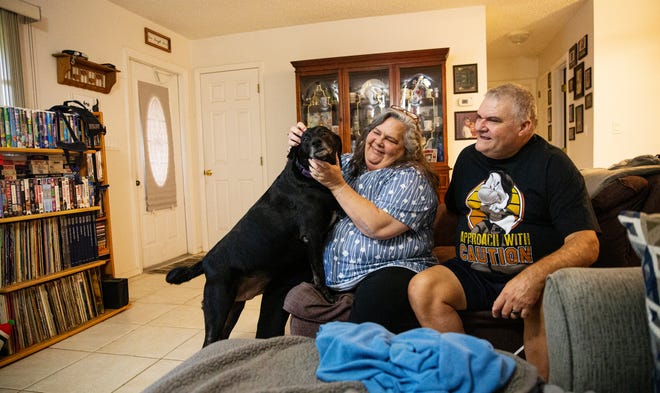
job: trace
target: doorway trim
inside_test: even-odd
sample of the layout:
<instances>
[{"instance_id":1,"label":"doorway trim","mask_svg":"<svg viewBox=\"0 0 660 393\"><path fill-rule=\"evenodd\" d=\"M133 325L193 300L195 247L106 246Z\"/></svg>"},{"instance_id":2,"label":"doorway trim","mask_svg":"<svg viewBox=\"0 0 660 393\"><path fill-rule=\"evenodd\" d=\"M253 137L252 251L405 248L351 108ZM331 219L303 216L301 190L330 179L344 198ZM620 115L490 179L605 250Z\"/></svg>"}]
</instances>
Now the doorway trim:
<instances>
[{"instance_id":1,"label":"doorway trim","mask_svg":"<svg viewBox=\"0 0 660 393\"><path fill-rule=\"evenodd\" d=\"M203 74L231 71L238 71L248 69L256 69L258 74L257 78L259 86L259 111L261 112L259 128L261 142L262 146L266 147L266 126L264 106L263 62L249 62L236 64L196 68L194 71L194 89L196 112L196 123L201 131L197 133L197 150L199 153L195 172L200 178L204 170L204 129L202 129L203 119L201 98L202 94L201 78ZM208 224L206 220L201 220L201 230L202 249L207 252L214 245L209 238ZM200 181L199 205L202 218L207 216L207 208L204 199L204 195L206 195L206 186L204 181ZM267 148L262 149L263 164L261 168L264 181L262 193L271 185L267 183L267 166L269 161L267 155Z\"/></svg>"},{"instance_id":2,"label":"doorway trim","mask_svg":"<svg viewBox=\"0 0 660 393\"><path fill-rule=\"evenodd\" d=\"M179 122L180 134L181 158L183 178L183 203L186 217L192 217L192 198L191 191L193 187L191 180L191 165L185 157L191 156L189 151L192 142L187 142L186 138L189 128L186 120L191 111L187 102L189 88L188 71L182 67L144 54L129 48L124 48L124 68L128 70L132 61L157 68L175 74L178 80ZM127 144L130 158L128 165L131 178L131 185L137 178L137 173L135 151L135 138L128 130ZM186 219L186 245L188 253L196 253L200 247L195 247L195 241L194 220ZM144 262L142 256L142 240L136 236L136 247L134 251L135 260L139 261L139 267L144 268ZM131 114L131 90L129 86L125 90L125 113ZM131 186L131 200L133 204L134 216L138 217L137 206L137 187ZM125 119L124 129L130 130L135 121L129 114ZM125 83L130 83L130 76L126 76Z\"/></svg>"},{"instance_id":3,"label":"doorway trim","mask_svg":"<svg viewBox=\"0 0 660 393\"><path fill-rule=\"evenodd\" d=\"M552 106L552 126L553 140L552 144L562 149L567 153L568 145L568 130L566 110L566 99L568 91L568 82L566 78L567 65L564 57L554 63L551 68L552 78L551 76L552 102L547 103ZM557 144L556 138L562 138L561 144Z\"/></svg>"}]
</instances>

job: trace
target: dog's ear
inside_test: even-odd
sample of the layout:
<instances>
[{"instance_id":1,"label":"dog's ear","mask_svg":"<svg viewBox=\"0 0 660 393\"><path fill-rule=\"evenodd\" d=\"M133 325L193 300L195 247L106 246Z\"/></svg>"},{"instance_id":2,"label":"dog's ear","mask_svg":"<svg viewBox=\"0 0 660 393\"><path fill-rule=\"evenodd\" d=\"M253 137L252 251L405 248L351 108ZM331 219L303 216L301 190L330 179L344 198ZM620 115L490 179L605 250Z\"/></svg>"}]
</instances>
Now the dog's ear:
<instances>
[{"instance_id":1,"label":"dog's ear","mask_svg":"<svg viewBox=\"0 0 660 393\"><path fill-rule=\"evenodd\" d=\"M288 153L287 155L287 159L295 159L297 151L299 147L297 146L295 146L290 148Z\"/></svg>"}]
</instances>

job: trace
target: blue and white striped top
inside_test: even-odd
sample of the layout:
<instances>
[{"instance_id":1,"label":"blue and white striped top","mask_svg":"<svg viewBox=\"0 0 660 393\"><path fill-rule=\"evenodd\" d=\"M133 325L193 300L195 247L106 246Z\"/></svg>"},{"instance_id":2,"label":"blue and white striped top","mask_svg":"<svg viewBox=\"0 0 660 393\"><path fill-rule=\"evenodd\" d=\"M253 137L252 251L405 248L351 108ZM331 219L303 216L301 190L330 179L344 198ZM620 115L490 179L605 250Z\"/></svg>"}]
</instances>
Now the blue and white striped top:
<instances>
[{"instance_id":1,"label":"blue and white striped top","mask_svg":"<svg viewBox=\"0 0 660 393\"><path fill-rule=\"evenodd\" d=\"M347 180L348 184L359 194L375 203L378 207L409 227L408 231L396 237L386 240L374 240L361 233L347 215L343 217L334 225L324 252L324 265L327 285L336 290L342 291L351 289L368 274L384 267L399 266L418 272L439 262L432 254L433 242L433 223L438 204L437 196L434 189L424 176L415 167L387 168L366 172L357 178ZM347 168L346 163L352 158L351 154L342 155L343 168Z\"/></svg>"}]
</instances>

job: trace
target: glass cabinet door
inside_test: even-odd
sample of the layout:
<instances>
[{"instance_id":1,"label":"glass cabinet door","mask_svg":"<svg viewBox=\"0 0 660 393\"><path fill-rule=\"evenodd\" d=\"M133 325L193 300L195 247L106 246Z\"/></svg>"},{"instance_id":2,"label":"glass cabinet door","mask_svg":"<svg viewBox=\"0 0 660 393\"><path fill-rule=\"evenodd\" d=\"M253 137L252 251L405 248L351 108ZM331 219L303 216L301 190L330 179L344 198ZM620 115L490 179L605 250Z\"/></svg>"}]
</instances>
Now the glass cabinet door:
<instances>
[{"instance_id":1,"label":"glass cabinet door","mask_svg":"<svg viewBox=\"0 0 660 393\"><path fill-rule=\"evenodd\" d=\"M445 94L442 90L442 71L439 65L433 66L400 68L400 97L398 105L418 116L420 121L420 126L426 139L425 152L428 160L432 162L441 162L445 160L444 154L443 115L443 103L442 98Z\"/></svg>"},{"instance_id":2,"label":"glass cabinet door","mask_svg":"<svg viewBox=\"0 0 660 393\"><path fill-rule=\"evenodd\" d=\"M390 106L390 94L389 69L379 69L381 70L358 71L348 71L349 87L351 152L354 150L356 141L362 129L371 122L377 116Z\"/></svg>"},{"instance_id":3,"label":"glass cabinet door","mask_svg":"<svg viewBox=\"0 0 660 393\"><path fill-rule=\"evenodd\" d=\"M301 120L305 123L307 127L324 126L332 130L336 133L339 133L339 118L338 75L334 72L333 74L306 76L302 76L300 79Z\"/></svg>"}]
</instances>

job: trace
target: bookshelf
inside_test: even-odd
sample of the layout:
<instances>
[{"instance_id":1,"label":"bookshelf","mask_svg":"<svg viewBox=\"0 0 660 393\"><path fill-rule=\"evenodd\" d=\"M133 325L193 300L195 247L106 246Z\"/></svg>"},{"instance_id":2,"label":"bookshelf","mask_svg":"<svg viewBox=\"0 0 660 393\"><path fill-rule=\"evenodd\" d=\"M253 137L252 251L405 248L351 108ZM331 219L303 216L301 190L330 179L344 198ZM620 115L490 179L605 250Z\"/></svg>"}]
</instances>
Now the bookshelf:
<instances>
[{"instance_id":1,"label":"bookshelf","mask_svg":"<svg viewBox=\"0 0 660 393\"><path fill-rule=\"evenodd\" d=\"M85 137L84 124L74 117L69 119L77 135L86 143L88 150L81 153L71 152L68 162L62 149L55 148L57 141L69 138L52 112L19 108L1 107L0 112L0 198L2 205L0 212L0 323L7 323L9 319L14 320L9 340L0 352L0 368L34 353L113 316L130 306L107 310L103 305L102 278L115 277L112 247L109 195L104 136L100 135L93 139ZM103 124L103 113L94 114Z\"/></svg>"}]
</instances>

